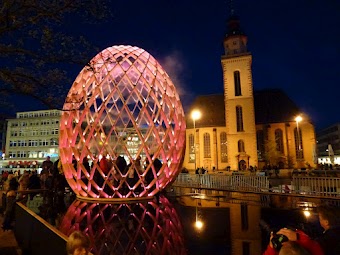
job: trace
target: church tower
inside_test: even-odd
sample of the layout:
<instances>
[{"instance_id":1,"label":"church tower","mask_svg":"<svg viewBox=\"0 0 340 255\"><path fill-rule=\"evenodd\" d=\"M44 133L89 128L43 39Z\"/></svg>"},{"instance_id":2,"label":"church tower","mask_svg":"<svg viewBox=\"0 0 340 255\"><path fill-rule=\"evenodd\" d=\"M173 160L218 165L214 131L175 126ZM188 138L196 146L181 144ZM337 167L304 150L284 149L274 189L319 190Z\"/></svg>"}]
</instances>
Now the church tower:
<instances>
[{"instance_id":1,"label":"church tower","mask_svg":"<svg viewBox=\"0 0 340 255\"><path fill-rule=\"evenodd\" d=\"M226 126L227 130L227 143L228 163L231 169L245 170L258 165L255 118L252 73L251 69L252 57L251 53L247 49L247 37L241 29L238 17L232 11L228 23L228 32L224 39L224 46L225 52L221 59L223 72L224 92Z\"/></svg>"}]
</instances>

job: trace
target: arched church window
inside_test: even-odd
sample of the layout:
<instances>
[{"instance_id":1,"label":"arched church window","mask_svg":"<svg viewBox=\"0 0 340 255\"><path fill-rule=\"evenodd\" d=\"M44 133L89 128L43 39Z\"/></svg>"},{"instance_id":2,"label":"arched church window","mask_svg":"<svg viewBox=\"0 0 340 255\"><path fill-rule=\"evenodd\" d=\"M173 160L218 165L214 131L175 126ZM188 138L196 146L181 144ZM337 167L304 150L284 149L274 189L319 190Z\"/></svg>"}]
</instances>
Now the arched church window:
<instances>
[{"instance_id":1,"label":"arched church window","mask_svg":"<svg viewBox=\"0 0 340 255\"><path fill-rule=\"evenodd\" d=\"M195 149L194 140L194 136L195 135L191 134L189 136L189 163L194 163L195 161Z\"/></svg>"},{"instance_id":2,"label":"arched church window","mask_svg":"<svg viewBox=\"0 0 340 255\"><path fill-rule=\"evenodd\" d=\"M244 131L243 126L243 118L242 107L240 106L236 106L236 115L237 127L237 131L239 132Z\"/></svg>"},{"instance_id":3,"label":"arched church window","mask_svg":"<svg viewBox=\"0 0 340 255\"><path fill-rule=\"evenodd\" d=\"M263 160L265 156L265 141L264 132L263 130L259 130L256 132L257 140L257 148L258 156L259 160Z\"/></svg>"},{"instance_id":4,"label":"arched church window","mask_svg":"<svg viewBox=\"0 0 340 255\"><path fill-rule=\"evenodd\" d=\"M284 153L283 138L283 131L280 129L276 129L275 132L275 136L276 150L281 153Z\"/></svg>"},{"instance_id":5,"label":"arched church window","mask_svg":"<svg viewBox=\"0 0 340 255\"><path fill-rule=\"evenodd\" d=\"M240 72L238 71L234 71L234 82L235 92L235 96L240 96L242 95L241 90L240 74Z\"/></svg>"},{"instance_id":6,"label":"arched church window","mask_svg":"<svg viewBox=\"0 0 340 255\"><path fill-rule=\"evenodd\" d=\"M221 162L228 162L227 147L227 136L226 132L221 132L220 137L220 142L221 158Z\"/></svg>"},{"instance_id":7,"label":"arched church window","mask_svg":"<svg viewBox=\"0 0 340 255\"><path fill-rule=\"evenodd\" d=\"M238 143L238 152L245 152L245 148L244 141L243 140L239 140Z\"/></svg>"},{"instance_id":8,"label":"arched church window","mask_svg":"<svg viewBox=\"0 0 340 255\"><path fill-rule=\"evenodd\" d=\"M210 158L211 156L211 150L210 135L209 133L204 133L203 137L204 151L204 158Z\"/></svg>"},{"instance_id":9,"label":"arched church window","mask_svg":"<svg viewBox=\"0 0 340 255\"><path fill-rule=\"evenodd\" d=\"M295 145L296 155L297 160L298 159L303 159L304 157L303 150L302 137L302 133L301 128L297 129L296 127L294 130Z\"/></svg>"}]
</instances>

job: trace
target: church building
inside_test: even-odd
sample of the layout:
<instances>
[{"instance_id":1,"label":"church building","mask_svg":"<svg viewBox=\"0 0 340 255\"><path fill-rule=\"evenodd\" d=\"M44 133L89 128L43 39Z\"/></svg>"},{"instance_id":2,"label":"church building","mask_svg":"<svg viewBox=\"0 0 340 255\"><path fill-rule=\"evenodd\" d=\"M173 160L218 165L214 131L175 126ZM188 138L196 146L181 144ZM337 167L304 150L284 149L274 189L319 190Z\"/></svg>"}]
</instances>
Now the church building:
<instances>
[{"instance_id":1,"label":"church building","mask_svg":"<svg viewBox=\"0 0 340 255\"><path fill-rule=\"evenodd\" d=\"M252 76L252 56L247 47L247 37L241 29L238 16L232 15L228 21L228 32L224 39L224 53L221 58L223 74L223 94L198 96L186 114L187 129L186 134L186 150L183 167L191 170L203 167L207 171L240 170L247 170L255 168L276 167L281 168L306 168L315 167L316 160L315 149L316 144L314 127L311 121L284 92L278 89L263 90L254 92Z\"/></svg>"}]
</instances>

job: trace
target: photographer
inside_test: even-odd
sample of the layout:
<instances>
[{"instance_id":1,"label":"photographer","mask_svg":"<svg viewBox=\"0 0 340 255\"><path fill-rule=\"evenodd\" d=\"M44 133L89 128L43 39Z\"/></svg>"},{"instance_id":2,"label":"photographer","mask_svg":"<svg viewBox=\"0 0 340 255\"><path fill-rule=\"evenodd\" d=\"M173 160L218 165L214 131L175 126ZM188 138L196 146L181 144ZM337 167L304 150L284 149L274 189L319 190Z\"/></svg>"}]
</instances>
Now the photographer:
<instances>
[{"instance_id":1,"label":"photographer","mask_svg":"<svg viewBox=\"0 0 340 255\"><path fill-rule=\"evenodd\" d=\"M290 254L286 252L293 249L296 244L302 248L300 253L294 253L297 254L306 254L306 251L302 252L304 248L310 255L323 255L324 253L319 243L309 238L310 237L300 230L293 231L295 230L284 228L279 230L276 234L272 233L271 234L269 245L263 255ZM283 248L286 244L288 246L281 250L280 252L281 244ZM291 242L294 242L293 246Z\"/></svg>"}]
</instances>

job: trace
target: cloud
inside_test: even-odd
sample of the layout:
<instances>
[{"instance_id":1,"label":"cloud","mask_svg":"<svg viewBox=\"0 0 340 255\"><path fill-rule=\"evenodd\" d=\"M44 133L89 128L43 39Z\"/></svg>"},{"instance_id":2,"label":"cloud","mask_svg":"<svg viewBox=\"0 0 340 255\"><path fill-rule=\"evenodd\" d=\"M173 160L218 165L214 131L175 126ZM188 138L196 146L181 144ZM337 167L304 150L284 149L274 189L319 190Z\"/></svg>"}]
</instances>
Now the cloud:
<instances>
[{"instance_id":1,"label":"cloud","mask_svg":"<svg viewBox=\"0 0 340 255\"><path fill-rule=\"evenodd\" d=\"M178 94L179 94L184 109L188 108L192 101L192 99L193 93L189 93L188 85L186 84L185 77L187 72L187 68L186 64L185 59L181 53L181 52L174 50L169 54L164 57L159 59L159 62L168 74L171 80L175 86Z\"/></svg>"},{"instance_id":2,"label":"cloud","mask_svg":"<svg viewBox=\"0 0 340 255\"><path fill-rule=\"evenodd\" d=\"M174 85L175 85L177 92L180 96L186 94L186 90L185 82L183 77L184 71L185 73L184 59L181 54L181 53L177 51L173 51L168 55L163 58L161 58L159 62L160 62L161 66L165 69Z\"/></svg>"}]
</instances>

